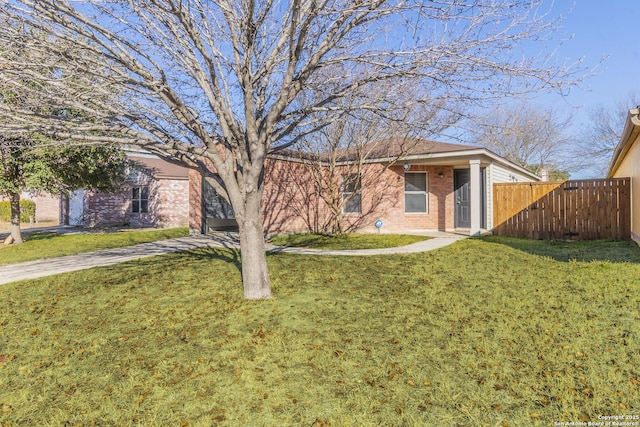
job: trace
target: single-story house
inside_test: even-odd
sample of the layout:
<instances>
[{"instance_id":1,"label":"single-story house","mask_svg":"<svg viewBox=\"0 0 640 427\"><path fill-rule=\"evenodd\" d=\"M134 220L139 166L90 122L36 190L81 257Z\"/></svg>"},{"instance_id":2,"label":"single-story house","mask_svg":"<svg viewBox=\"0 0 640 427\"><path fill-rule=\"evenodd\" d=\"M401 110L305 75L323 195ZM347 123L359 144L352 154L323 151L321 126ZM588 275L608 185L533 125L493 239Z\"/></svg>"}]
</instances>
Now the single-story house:
<instances>
[{"instance_id":1,"label":"single-story house","mask_svg":"<svg viewBox=\"0 0 640 427\"><path fill-rule=\"evenodd\" d=\"M82 189L75 191L68 197L46 193L36 194L25 192L21 195L21 199L34 201L36 206L35 223L39 225L68 225L94 227L99 226L164 227L187 227L189 223L189 169L166 161L157 156L143 150L128 148L124 151L130 163L127 180L121 189L112 193Z\"/></svg>"},{"instance_id":2,"label":"single-story house","mask_svg":"<svg viewBox=\"0 0 640 427\"><path fill-rule=\"evenodd\" d=\"M630 177L631 181L631 238L640 245L640 106L630 110L627 116L622 136L615 150L612 158L610 162L607 174L607 178L615 178Z\"/></svg>"},{"instance_id":3,"label":"single-story house","mask_svg":"<svg viewBox=\"0 0 640 427\"><path fill-rule=\"evenodd\" d=\"M417 140L401 153L395 141L388 141L369 153L360 172L364 181L367 175L373 177L369 183L362 183L361 195L343 206L345 229L375 231L377 222L383 231L432 230L462 230L474 236L493 228L493 184L508 182L531 182L540 181L539 177L527 170L486 149L475 146ZM327 223L328 210L318 193L313 177L311 161L308 157L283 152L272 154L265 166L265 188L263 200L263 218L266 234L309 231L322 231L323 224ZM212 172L204 174L191 170L190 229L194 232L206 232L217 225L230 226L233 220L233 212L223 199L218 196L209 183ZM345 173L350 173L349 164L354 160L345 154L339 162ZM343 188L345 195L353 189Z\"/></svg>"},{"instance_id":4,"label":"single-story house","mask_svg":"<svg viewBox=\"0 0 640 427\"><path fill-rule=\"evenodd\" d=\"M419 140L407 145L390 140L376 143L359 169L361 188L357 195L344 205L342 219L345 230L376 231L378 224L383 232L397 232L417 230L457 230L476 235L493 228L493 184L508 182L535 182L541 179L529 171L484 148L475 146ZM189 169L176 165L146 151L129 149L126 156L138 166L130 169L127 182L120 191L113 193L85 190L79 190L60 200L57 210L61 224L88 226L128 225L134 227L164 227L189 226L192 233L205 233L213 229L237 227L231 207L213 188L214 172ZM330 215L313 175L314 168L328 168L327 161L290 151L282 151L270 155L265 164L265 184L262 209L265 232L270 235L290 232L325 231ZM353 174L354 158L346 151L338 160L338 177ZM339 190L344 198L355 189L347 186ZM46 215L45 210L37 207L39 214Z\"/></svg>"},{"instance_id":5,"label":"single-story house","mask_svg":"<svg viewBox=\"0 0 640 427\"><path fill-rule=\"evenodd\" d=\"M166 161L150 153L140 150L128 150L126 154L133 166L129 168L127 181L120 191L109 193L84 189L78 190L62 200L60 208L61 224L93 227L102 226L125 225L135 227L186 227L189 222L189 169Z\"/></svg>"}]
</instances>

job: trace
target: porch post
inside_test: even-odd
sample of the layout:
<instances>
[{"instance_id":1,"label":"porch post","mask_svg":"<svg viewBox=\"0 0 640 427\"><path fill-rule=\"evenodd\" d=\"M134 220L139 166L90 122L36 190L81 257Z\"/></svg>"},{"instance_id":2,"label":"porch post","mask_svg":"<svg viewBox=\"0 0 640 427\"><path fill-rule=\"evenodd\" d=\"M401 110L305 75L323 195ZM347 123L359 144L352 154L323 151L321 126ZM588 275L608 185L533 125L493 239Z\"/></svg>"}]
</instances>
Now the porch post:
<instances>
[{"instance_id":1,"label":"porch post","mask_svg":"<svg viewBox=\"0 0 640 427\"><path fill-rule=\"evenodd\" d=\"M469 160L470 168L470 236L476 236L480 235L481 223L481 193L482 195L481 189L480 160Z\"/></svg>"}]
</instances>

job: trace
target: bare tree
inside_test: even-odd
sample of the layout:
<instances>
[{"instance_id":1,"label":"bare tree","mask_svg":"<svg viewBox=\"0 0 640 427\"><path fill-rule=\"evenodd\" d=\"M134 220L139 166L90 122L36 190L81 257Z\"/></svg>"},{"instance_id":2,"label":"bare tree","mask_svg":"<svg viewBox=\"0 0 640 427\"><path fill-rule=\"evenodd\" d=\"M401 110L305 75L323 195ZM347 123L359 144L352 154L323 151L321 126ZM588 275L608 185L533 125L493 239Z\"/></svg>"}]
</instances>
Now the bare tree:
<instances>
[{"instance_id":1,"label":"bare tree","mask_svg":"<svg viewBox=\"0 0 640 427\"><path fill-rule=\"evenodd\" d=\"M537 174L541 173L545 169L553 174L552 178L559 179L568 179L569 167L566 154L573 140L567 136L567 131L570 121L559 117L553 110L543 110L527 104L521 104L504 106L480 118L473 130L473 138L474 142Z\"/></svg>"},{"instance_id":2,"label":"bare tree","mask_svg":"<svg viewBox=\"0 0 640 427\"><path fill-rule=\"evenodd\" d=\"M436 106L429 106L430 111L425 111L425 105L414 106L409 102L406 108L397 108L392 117L387 110L385 116L367 111L362 114L348 113L335 118L323 128L301 138L298 145L300 160L307 163L313 183L310 187L322 201L327 214L321 217L320 230L335 235L339 235L361 226L386 200L389 195L385 189L385 172L408 155L414 147L420 145L423 150L429 142L419 136L428 126L430 135L441 131L443 122L448 126L456 121L453 117ZM362 198L364 193L368 193L368 200L364 204ZM377 190L375 194L366 191L374 186ZM386 183L389 187L393 183Z\"/></svg>"},{"instance_id":3,"label":"bare tree","mask_svg":"<svg viewBox=\"0 0 640 427\"><path fill-rule=\"evenodd\" d=\"M605 176L613 153L622 136L628 111L640 105L640 93L631 92L623 99L615 103L611 108L602 104L592 108L588 115L588 123L581 134L577 145L580 155L575 157L578 165L585 169L592 169L601 176Z\"/></svg>"},{"instance_id":4,"label":"bare tree","mask_svg":"<svg viewBox=\"0 0 640 427\"><path fill-rule=\"evenodd\" d=\"M264 182L264 161L270 151L294 144L301 135L322 127L325 113L341 110L384 110L399 101L379 94L378 85L392 83L409 87L429 101L452 100L469 105L509 94L522 94L543 89L561 90L578 81L579 64L554 64L547 55L521 56L525 43L546 39L558 23L550 19L543 0L516 2L509 0L445 0L440 2L365 0L252 0L230 1L177 0L105 1L0 0L0 19L15 20L22 25L3 29L0 42L10 50L26 48L48 54L50 62L60 58L68 74L78 75L67 96L56 97L58 103L80 109L99 119L89 123L69 118L44 121L27 111L1 110L0 131L19 133L39 128L61 138L85 138L90 130L112 134L111 141L139 144L160 155L176 159L192 167L204 168L211 161L217 174L216 189L231 202L239 226L245 298L265 298L270 296L260 205ZM108 92L120 87L118 102L87 96L79 80ZM15 84L15 72L37 74L26 63L1 69L0 78ZM20 37L24 27L36 29L50 35L46 42ZM341 69L341 76L325 80L318 71L330 68ZM355 92L376 96L353 97L350 106L338 104L339 99ZM311 89L324 95L321 99L303 96ZM18 87L22 92L36 89Z\"/></svg>"},{"instance_id":5,"label":"bare tree","mask_svg":"<svg viewBox=\"0 0 640 427\"><path fill-rule=\"evenodd\" d=\"M39 132L35 129L31 132L0 132L0 195L9 199L11 215L11 239L16 245L23 242L20 223L20 197L23 192L61 194L80 188L89 188L110 191L124 183L126 161L119 147L108 144L85 144L83 140L73 145L64 145L49 137L46 132ZM43 52L29 50L25 44L0 46L1 55L7 62L0 73L7 72L0 81L0 111L22 112L28 111L32 120L42 125L49 123L46 117L90 119L77 109L47 101L56 97L68 95L67 87L77 82L72 74L65 72ZM19 35L23 38L42 41L46 36L42 33L20 31ZM27 125L23 122L6 120L4 126ZM102 96L100 90L91 91L96 98ZM67 80L62 91L59 82ZM87 92L87 86L83 83L79 85ZM24 65L22 72L15 72ZM42 92L49 95L43 97Z\"/></svg>"}]
</instances>

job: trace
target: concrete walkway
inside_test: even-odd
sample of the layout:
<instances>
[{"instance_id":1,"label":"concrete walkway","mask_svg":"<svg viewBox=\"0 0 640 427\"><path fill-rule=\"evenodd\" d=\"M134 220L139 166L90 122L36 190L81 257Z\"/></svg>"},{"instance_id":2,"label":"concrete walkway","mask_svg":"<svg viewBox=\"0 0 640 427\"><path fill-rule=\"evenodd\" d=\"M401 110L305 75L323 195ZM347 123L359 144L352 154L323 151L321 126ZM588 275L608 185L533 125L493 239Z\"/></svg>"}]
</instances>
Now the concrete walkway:
<instances>
[{"instance_id":1,"label":"concrete walkway","mask_svg":"<svg viewBox=\"0 0 640 427\"><path fill-rule=\"evenodd\" d=\"M268 250L275 253L288 253L316 255L353 256L368 256L398 254L406 254L424 252L441 248L469 236L459 234L443 232L425 232L416 234L432 237L432 239L420 241L406 246L377 249L345 250L328 250L290 247L272 246L268 247Z\"/></svg>"},{"instance_id":2,"label":"concrete walkway","mask_svg":"<svg viewBox=\"0 0 640 427\"><path fill-rule=\"evenodd\" d=\"M68 256L38 260L29 262L0 266L0 285L17 281L38 278L61 273L77 271L97 267L108 266L132 260L208 247L213 248L239 248L237 237L234 233L225 233L221 232L211 235L198 235L147 243L121 248L104 250ZM281 247L267 244L267 250L276 253L285 253L317 255L362 256L393 254L404 254L428 251L444 247L467 236L451 233L435 232L423 234L434 238L401 247L378 249L354 250L325 250L301 248Z\"/></svg>"}]
</instances>

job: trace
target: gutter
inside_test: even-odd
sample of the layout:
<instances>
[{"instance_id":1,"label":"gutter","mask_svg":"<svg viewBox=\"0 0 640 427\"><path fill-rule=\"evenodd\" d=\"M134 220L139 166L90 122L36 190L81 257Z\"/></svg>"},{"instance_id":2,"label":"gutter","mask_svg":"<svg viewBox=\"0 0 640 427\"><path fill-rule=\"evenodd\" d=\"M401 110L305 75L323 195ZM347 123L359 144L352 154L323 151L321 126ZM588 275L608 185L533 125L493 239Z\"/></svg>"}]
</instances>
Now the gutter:
<instances>
[{"instance_id":1,"label":"gutter","mask_svg":"<svg viewBox=\"0 0 640 427\"><path fill-rule=\"evenodd\" d=\"M521 173L539 181L540 177L528 170L500 156L485 148L473 148L473 149L421 154L415 154L402 157L398 159L385 158L367 159L364 163L387 162L393 160L397 160L398 163L417 161L422 161L430 159L437 159L461 157L476 156L485 156L494 161L502 164L518 171Z\"/></svg>"},{"instance_id":2,"label":"gutter","mask_svg":"<svg viewBox=\"0 0 640 427\"><path fill-rule=\"evenodd\" d=\"M428 160L474 156L485 156L496 162L509 167L535 180L540 181L540 177L528 170L500 156L485 148L480 147L470 149L432 153L414 154L397 157L373 157L364 159L363 164L396 162L399 164L412 161L417 162ZM298 158L282 153L275 152L269 154L268 157L274 159L290 161L298 163L307 163L316 161L309 158L305 159ZM337 166L352 165L353 161L345 160L335 162ZM320 160L320 164L324 166L329 166L329 161Z\"/></svg>"}]
</instances>

